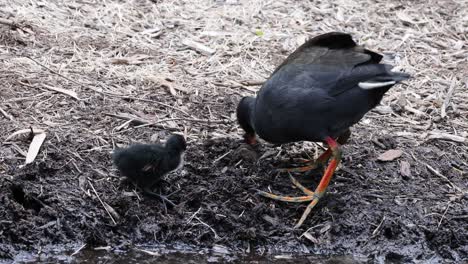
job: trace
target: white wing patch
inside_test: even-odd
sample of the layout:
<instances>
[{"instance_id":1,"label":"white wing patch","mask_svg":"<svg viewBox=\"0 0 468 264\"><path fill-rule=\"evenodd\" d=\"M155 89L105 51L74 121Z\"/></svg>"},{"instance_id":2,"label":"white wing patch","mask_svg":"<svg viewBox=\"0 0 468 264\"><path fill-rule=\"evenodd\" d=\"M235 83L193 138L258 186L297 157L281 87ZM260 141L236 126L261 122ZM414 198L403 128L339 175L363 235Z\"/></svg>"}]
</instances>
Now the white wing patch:
<instances>
[{"instance_id":1,"label":"white wing patch","mask_svg":"<svg viewBox=\"0 0 468 264\"><path fill-rule=\"evenodd\" d=\"M386 82L360 82L358 85L360 88L368 90L371 89L378 88L386 86L395 84L397 82L395 81L388 81Z\"/></svg>"}]
</instances>

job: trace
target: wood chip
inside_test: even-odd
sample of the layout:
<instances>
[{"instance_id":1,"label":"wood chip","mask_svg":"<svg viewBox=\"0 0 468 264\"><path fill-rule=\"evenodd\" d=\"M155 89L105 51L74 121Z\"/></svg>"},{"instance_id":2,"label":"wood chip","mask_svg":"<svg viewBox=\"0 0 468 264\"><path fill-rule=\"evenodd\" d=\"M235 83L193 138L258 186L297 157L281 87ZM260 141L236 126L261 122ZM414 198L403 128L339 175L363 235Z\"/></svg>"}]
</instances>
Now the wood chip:
<instances>
[{"instance_id":1,"label":"wood chip","mask_svg":"<svg viewBox=\"0 0 468 264\"><path fill-rule=\"evenodd\" d=\"M51 86L44 84L42 84L43 87L47 89L61 93L69 96L77 100L81 100L78 97L77 93L73 91L61 88Z\"/></svg>"},{"instance_id":2,"label":"wood chip","mask_svg":"<svg viewBox=\"0 0 468 264\"><path fill-rule=\"evenodd\" d=\"M144 249L137 249L139 248L135 249L141 252L145 253L152 256L161 256L161 254L155 251L152 251Z\"/></svg>"},{"instance_id":3,"label":"wood chip","mask_svg":"<svg viewBox=\"0 0 468 264\"><path fill-rule=\"evenodd\" d=\"M392 114L394 112L392 108L390 106L380 105L382 106L378 106L373 109L373 111L375 111L380 114Z\"/></svg>"},{"instance_id":4,"label":"wood chip","mask_svg":"<svg viewBox=\"0 0 468 264\"><path fill-rule=\"evenodd\" d=\"M0 107L0 113L11 121L15 121L15 119L4 110Z\"/></svg>"},{"instance_id":5,"label":"wood chip","mask_svg":"<svg viewBox=\"0 0 468 264\"><path fill-rule=\"evenodd\" d=\"M174 82L168 81L167 78L158 77L154 76L148 76L147 79L150 80L160 86L163 87L167 88L171 94L171 95L176 96L177 96L177 93L174 87Z\"/></svg>"},{"instance_id":6,"label":"wood chip","mask_svg":"<svg viewBox=\"0 0 468 264\"><path fill-rule=\"evenodd\" d=\"M147 55L142 54L138 54L130 57L114 58L110 60L111 65L112 64L123 65L140 65L146 63L145 59L146 61L149 57L150 58L152 57Z\"/></svg>"},{"instance_id":7,"label":"wood chip","mask_svg":"<svg viewBox=\"0 0 468 264\"><path fill-rule=\"evenodd\" d=\"M449 104L456 86L456 80L457 79L453 78L446 96L443 103L441 107L441 117L444 118L446 117L446 109Z\"/></svg>"},{"instance_id":8,"label":"wood chip","mask_svg":"<svg viewBox=\"0 0 468 264\"><path fill-rule=\"evenodd\" d=\"M409 162L405 161L401 161L400 166L400 174L405 177L410 177L411 175L410 165Z\"/></svg>"},{"instance_id":9,"label":"wood chip","mask_svg":"<svg viewBox=\"0 0 468 264\"><path fill-rule=\"evenodd\" d=\"M391 149L381 154L377 159L377 160L382 161L392 161L400 157L403 153L403 151L401 150L395 149Z\"/></svg>"},{"instance_id":10,"label":"wood chip","mask_svg":"<svg viewBox=\"0 0 468 264\"><path fill-rule=\"evenodd\" d=\"M308 232L304 232L306 233L303 233L303 236L313 243L315 244L319 244L319 242L317 238L316 238Z\"/></svg>"},{"instance_id":11,"label":"wood chip","mask_svg":"<svg viewBox=\"0 0 468 264\"><path fill-rule=\"evenodd\" d=\"M276 218L274 218L268 215L264 215L262 218L273 226L277 226L278 224L278 219Z\"/></svg>"},{"instance_id":12,"label":"wood chip","mask_svg":"<svg viewBox=\"0 0 468 264\"><path fill-rule=\"evenodd\" d=\"M206 46L204 44L188 39L184 39L183 41L182 39L182 44L187 46L192 49L205 55L211 55L215 53L216 51L216 50Z\"/></svg>"},{"instance_id":13,"label":"wood chip","mask_svg":"<svg viewBox=\"0 0 468 264\"><path fill-rule=\"evenodd\" d=\"M213 37L226 36L230 36L235 35L237 34L233 32L223 31L204 31L200 33L201 35Z\"/></svg>"}]
</instances>

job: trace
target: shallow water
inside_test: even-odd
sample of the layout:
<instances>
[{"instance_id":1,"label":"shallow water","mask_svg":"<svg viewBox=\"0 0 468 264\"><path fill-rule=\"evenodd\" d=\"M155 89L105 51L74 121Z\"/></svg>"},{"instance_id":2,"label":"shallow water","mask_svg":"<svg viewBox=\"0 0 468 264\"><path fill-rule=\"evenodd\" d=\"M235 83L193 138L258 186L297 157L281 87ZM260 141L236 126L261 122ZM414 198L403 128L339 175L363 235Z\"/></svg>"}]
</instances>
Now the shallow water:
<instances>
[{"instance_id":1,"label":"shallow water","mask_svg":"<svg viewBox=\"0 0 468 264\"><path fill-rule=\"evenodd\" d=\"M255 264L268 263L282 264L291 263L299 264L306 263L331 264L340 263L349 264L366 263L349 256L335 256L331 257L312 255L281 254L261 255L255 254L239 256L241 255L226 254L221 252L193 251L191 252L187 251L183 252L157 249L135 249L123 252L115 251L88 249L84 249L74 254L73 253L65 254L42 254L39 256L34 254L24 253L17 255L13 261L9 262L4 262L0 261L0 263L85 263L108 264L147 264L152 263L165 264L194 263L198 264L213 263L257 263Z\"/></svg>"}]
</instances>

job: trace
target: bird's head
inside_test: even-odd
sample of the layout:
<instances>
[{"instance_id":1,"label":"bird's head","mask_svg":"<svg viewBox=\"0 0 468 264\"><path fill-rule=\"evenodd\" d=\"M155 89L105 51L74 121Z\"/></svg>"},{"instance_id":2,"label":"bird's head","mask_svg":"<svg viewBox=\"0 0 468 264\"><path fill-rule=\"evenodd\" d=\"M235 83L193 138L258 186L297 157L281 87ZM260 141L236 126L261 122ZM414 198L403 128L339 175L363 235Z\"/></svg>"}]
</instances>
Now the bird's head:
<instances>
[{"instance_id":1,"label":"bird's head","mask_svg":"<svg viewBox=\"0 0 468 264\"><path fill-rule=\"evenodd\" d=\"M186 149L186 142L183 136L181 135L175 134L170 136L165 145L166 149L168 149L177 153L181 153L185 151Z\"/></svg>"},{"instance_id":2,"label":"bird's head","mask_svg":"<svg viewBox=\"0 0 468 264\"><path fill-rule=\"evenodd\" d=\"M237 119L239 124L245 132L244 137L246 143L252 145L256 143L255 131L252 124L252 113L255 103L255 98L253 97L243 97L239 103L237 109L236 113L237 115Z\"/></svg>"}]
</instances>

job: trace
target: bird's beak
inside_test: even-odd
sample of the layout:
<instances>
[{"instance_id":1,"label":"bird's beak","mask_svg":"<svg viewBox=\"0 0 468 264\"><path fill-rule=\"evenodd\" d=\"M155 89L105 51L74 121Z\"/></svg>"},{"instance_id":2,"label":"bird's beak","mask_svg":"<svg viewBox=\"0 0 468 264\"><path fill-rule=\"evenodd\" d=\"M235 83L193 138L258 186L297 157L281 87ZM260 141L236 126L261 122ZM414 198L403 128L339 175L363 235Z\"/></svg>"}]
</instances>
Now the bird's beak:
<instances>
[{"instance_id":1,"label":"bird's beak","mask_svg":"<svg viewBox=\"0 0 468 264\"><path fill-rule=\"evenodd\" d=\"M257 140L255 134L251 135L253 134L245 134L244 139L245 137L245 142L250 145L254 145L257 144Z\"/></svg>"}]
</instances>

